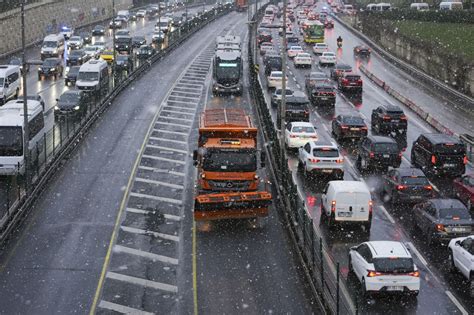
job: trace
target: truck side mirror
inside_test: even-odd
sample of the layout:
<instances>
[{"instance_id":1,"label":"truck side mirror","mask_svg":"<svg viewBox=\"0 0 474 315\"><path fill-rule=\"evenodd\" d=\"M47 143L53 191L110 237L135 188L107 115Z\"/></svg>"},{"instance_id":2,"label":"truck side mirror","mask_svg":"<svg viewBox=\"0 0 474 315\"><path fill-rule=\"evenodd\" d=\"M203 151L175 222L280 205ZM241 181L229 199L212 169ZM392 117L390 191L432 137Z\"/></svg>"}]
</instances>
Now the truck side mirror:
<instances>
[{"instance_id":1,"label":"truck side mirror","mask_svg":"<svg viewBox=\"0 0 474 315\"><path fill-rule=\"evenodd\" d=\"M265 165L266 159L266 152L262 150L260 153L260 164L262 168L265 167L266 163Z\"/></svg>"},{"instance_id":2,"label":"truck side mirror","mask_svg":"<svg viewBox=\"0 0 474 315\"><path fill-rule=\"evenodd\" d=\"M193 165L196 166L198 165L198 152L199 151L195 150L193 152Z\"/></svg>"}]
</instances>

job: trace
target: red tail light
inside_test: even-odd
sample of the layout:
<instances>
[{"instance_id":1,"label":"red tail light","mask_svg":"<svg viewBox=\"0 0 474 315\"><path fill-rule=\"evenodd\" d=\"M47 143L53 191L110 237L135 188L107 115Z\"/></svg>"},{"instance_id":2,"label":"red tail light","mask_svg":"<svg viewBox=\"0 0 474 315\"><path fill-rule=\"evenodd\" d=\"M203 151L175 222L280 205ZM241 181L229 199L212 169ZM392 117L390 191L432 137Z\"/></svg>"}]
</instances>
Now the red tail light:
<instances>
[{"instance_id":1,"label":"red tail light","mask_svg":"<svg viewBox=\"0 0 474 315\"><path fill-rule=\"evenodd\" d=\"M464 164L466 165L468 163L468 159L467 156L464 156L463 161Z\"/></svg>"},{"instance_id":2,"label":"red tail light","mask_svg":"<svg viewBox=\"0 0 474 315\"><path fill-rule=\"evenodd\" d=\"M360 79L358 80L357 81L358 84L362 84L362 80Z\"/></svg>"},{"instance_id":3,"label":"red tail light","mask_svg":"<svg viewBox=\"0 0 474 315\"><path fill-rule=\"evenodd\" d=\"M384 273L376 272L378 271L368 270L367 277L371 277L382 276L383 274Z\"/></svg>"},{"instance_id":4,"label":"red tail light","mask_svg":"<svg viewBox=\"0 0 474 315\"><path fill-rule=\"evenodd\" d=\"M342 83L345 84L349 84L349 80L344 78L343 80L342 78Z\"/></svg>"},{"instance_id":5,"label":"red tail light","mask_svg":"<svg viewBox=\"0 0 474 315\"><path fill-rule=\"evenodd\" d=\"M290 138L297 138L297 136L295 135L290 135Z\"/></svg>"},{"instance_id":6,"label":"red tail light","mask_svg":"<svg viewBox=\"0 0 474 315\"><path fill-rule=\"evenodd\" d=\"M365 126L360 129L364 130L368 130L368 128L369 127Z\"/></svg>"},{"instance_id":7,"label":"red tail light","mask_svg":"<svg viewBox=\"0 0 474 315\"><path fill-rule=\"evenodd\" d=\"M370 158L374 158L375 156L374 152L370 152L369 154Z\"/></svg>"},{"instance_id":8,"label":"red tail light","mask_svg":"<svg viewBox=\"0 0 474 315\"><path fill-rule=\"evenodd\" d=\"M317 163L321 161L318 159L309 158L308 160L313 163Z\"/></svg>"},{"instance_id":9,"label":"red tail light","mask_svg":"<svg viewBox=\"0 0 474 315\"><path fill-rule=\"evenodd\" d=\"M436 157L437 156L433 155L432 154L431 159L432 164L436 164Z\"/></svg>"},{"instance_id":10,"label":"red tail light","mask_svg":"<svg viewBox=\"0 0 474 315\"><path fill-rule=\"evenodd\" d=\"M384 117L383 115L383 120L391 120L391 117L387 115L385 115Z\"/></svg>"},{"instance_id":11,"label":"red tail light","mask_svg":"<svg viewBox=\"0 0 474 315\"><path fill-rule=\"evenodd\" d=\"M349 129L349 127L345 125L342 125L341 128L344 129Z\"/></svg>"},{"instance_id":12,"label":"red tail light","mask_svg":"<svg viewBox=\"0 0 474 315\"><path fill-rule=\"evenodd\" d=\"M404 115L399 118L402 120L407 120L407 117Z\"/></svg>"},{"instance_id":13,"label":"red tail light","mask_svg":"<svg viewBox=\"0 0 474 315\"><path fill-rule=\"evenodd\" d=\"M436 224L435 229L438 231L444 231L444 229L445 229L443 224Z\"/></svg>"},{"instance_id":14,"label":"red tail light","mask_svg":"<svg viewBox=\"0 0 474 315\"><path fill-rule=\"evenodd\" d=\"M399 152L398 155L401 159L402 156L402 152ZM402 150L404 151L403 148Z\"/></svg>"},{"instance_id":15,"label":"red tail light","mask_svg":"<svg viewBox=\"0 0 474 315\"><path fill-rule=\"evenodd\" d=\"M428 185L423 187L427 190L432 190L432 186L430 185Z\"/></svg>"},{"instance_id":16,"label":"red tail light","mask_svg":"<svg viewBox=\"0 0 474 315\"><path fill-rule=\"evenodd\" d=\"M336 162L337 163L339 164L344 163L344 159L340 158L342 159L337 159Z\"/></svg>"},{"instance_id":17,"label":"red tail light","mask_svg":"<svg viewBox=\"0 0 474 315\"><path fill-rule=\"evenodd\" d=\"M420 277L420 273L419 271L416 271L408 273L409 276L416 277Z\"/></svg>"},{"instance_id":18,"label":"red tail light","mask_svg":"<svg viewBox=\"0 0 474 315\"><path fill-rule=\"evenodd\" d=\"M370 215L373 211L373 201L371 201L373 200L369 201L369 213Z\"/></svg>"},{"instance_id":19,"label":"red tail light","mask_svg":"<svg viewBox=\"0 0 474 315\"><path fill-rule=\"evenodd\" d=\"M331 205L331 212L335 213L336 209L336 201L334 200L332 200Z\"/></svg>"},{"instance_id":20,"label":"red tail light","mask_svg":"<svg viewBox=\"0 0 474 315\"><path fill-rule=\"evenodd\" d=\"M407 186L405 185L397 185L397 190L402 190L407 188Z\"/></svg>"}]
</instances>

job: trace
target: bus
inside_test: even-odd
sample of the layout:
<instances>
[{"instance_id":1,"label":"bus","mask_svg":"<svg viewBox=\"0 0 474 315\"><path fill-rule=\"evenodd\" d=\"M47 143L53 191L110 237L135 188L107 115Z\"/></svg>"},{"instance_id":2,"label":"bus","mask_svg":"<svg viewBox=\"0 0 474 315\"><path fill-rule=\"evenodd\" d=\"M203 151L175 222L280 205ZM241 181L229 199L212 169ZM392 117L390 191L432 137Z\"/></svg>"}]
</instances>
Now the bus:
<instances>
[{"instance_id":1,"label":"bus","mask_svg":"<svg viewBox=\"0 0 474 315\"><path fill-rule=\"evenodd\" d=\"M323 24L319 21L306 21L303 26L303 34L304 42L309 43L323 43L324 41L325 29Z\"/></svg>"},{"instance_id":2,"label":"bus","mask_svg":"<svg viewBox=\"0 0 474 315\"><path fill-rule=\"evenodd\" d=\"M213 64L213 94L227 93L241 95L243 87L242 76L243 78L243 66L241 52L236 50L227 49L225 50L217 50L214 57Z\"/></svg>"}]
</instances>

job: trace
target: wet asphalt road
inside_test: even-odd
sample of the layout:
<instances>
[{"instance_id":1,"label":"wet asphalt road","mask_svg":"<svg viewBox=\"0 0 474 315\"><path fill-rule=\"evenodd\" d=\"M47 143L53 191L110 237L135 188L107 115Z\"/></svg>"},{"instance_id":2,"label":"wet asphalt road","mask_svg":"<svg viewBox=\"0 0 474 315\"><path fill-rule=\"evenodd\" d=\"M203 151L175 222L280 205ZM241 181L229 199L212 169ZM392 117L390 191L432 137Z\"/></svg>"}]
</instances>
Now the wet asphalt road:
<instances>
[{"instance_id":1,"label":"wet asphalt road","mask_svg":"<svg viewBox=\"0 0 474 315\"><path fill-rule=\"evenodd\" d=\"M345 180L364 180L372 190L377 201L370 236L357 229L344 228L338 233L329 232L325 226L319 224L320 210L320 192L325 184L320 182L306 179L297 169L297 158L295 153L288 153L289 163L300 192L306 199L310 213L314 220L314 227L317 234L322 237L332 259L341 263L344 281L351 300L355 304L361 300L358 284L351 279L347 280L347 257L349 248L367 240L395 240L407 243L421 272L421 291L416 303L403 299L392 298L382 299L372 299L360 304L362 312L378 314L390 311L395 313L422 314L445 314L462 313L455 303L460 303L463 311L474 312L473 300L469 297L468 284L458 275L451 274L448 267L447 250L445 246L428 247L425 243L423 237L413 230L409 205L393 208L379 199L380 176L375 174L363 176L355 169L355 146L345 143L342 147L345 157ZM460 133L470 130L473 121L463 111L453 109L447 102L406 75L375 54L366 62L354 57L352 48L362 42L336 23L334 30L326 30L326 42L337 55L338 62L347 63L356 68L361 64L368 64L368 68L392 87L408 96L417 103L432 106L431 113L450 118L448 127ZM337 114L359 112L370 127L371 110L382 104L400 104L363 76L364 90L361 97L355 97L338 92L335 108L316 108L311 105L311 120L317 128L320 139L331 140L331 121ZM403 155L402 166L410 166L410 157L411 145L420 133L434 132L431 127L405 108L409 123L407 141L409 146ZM298 90L304 90L305 75L311 73L309 69L295 69L293 62L288 60L288 69L289 85ZM440 196L451 196L451 181L443 179L432 180ZM319 70L317 63L318 59L313 53L310 46L305 44L304 49L313 55L312 71ZM336 49L336 39L340 34L344 39L344 48ZM275 29L274 36L278 47L282 42ZM262 83L267 84L262 69L260 73ZM272 115L276 118L276 111L269 105ZM465 121L467 124L457 124L457 121ZM329 69L322 68L324 72L329 73ZM467 172L472 173L472 169L468 167ZM270 93L267 98L269 104Z\"/></svg>"}]
</instances>

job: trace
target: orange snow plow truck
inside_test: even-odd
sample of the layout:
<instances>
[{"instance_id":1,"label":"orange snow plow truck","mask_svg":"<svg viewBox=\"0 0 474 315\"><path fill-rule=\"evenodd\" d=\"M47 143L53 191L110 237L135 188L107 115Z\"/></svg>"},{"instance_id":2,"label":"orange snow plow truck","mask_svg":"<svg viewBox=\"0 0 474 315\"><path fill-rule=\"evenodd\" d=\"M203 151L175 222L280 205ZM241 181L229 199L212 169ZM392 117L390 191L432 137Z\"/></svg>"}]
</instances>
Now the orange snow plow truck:
<instances>
[{"instance_id":1,"label":"orange snow plow truck","mask_svg":"<svg viewBox=\"0 0 474 315\"><path fill-rule=\"evenodd\" d=\"M194 208L194 220L199 221L264 217L268 215L268 209L272 200L271 194L267 189L267 181L261 178L257 174L258 169L265 167L265 153L257 149L257 129L252 124L250 118L242 109L210 109L203 112L200 119L198 149L193 152L194 165L198 167L197 192ZM257 162L259 156L261 163Z\"/></svg>"}]
</instances>

